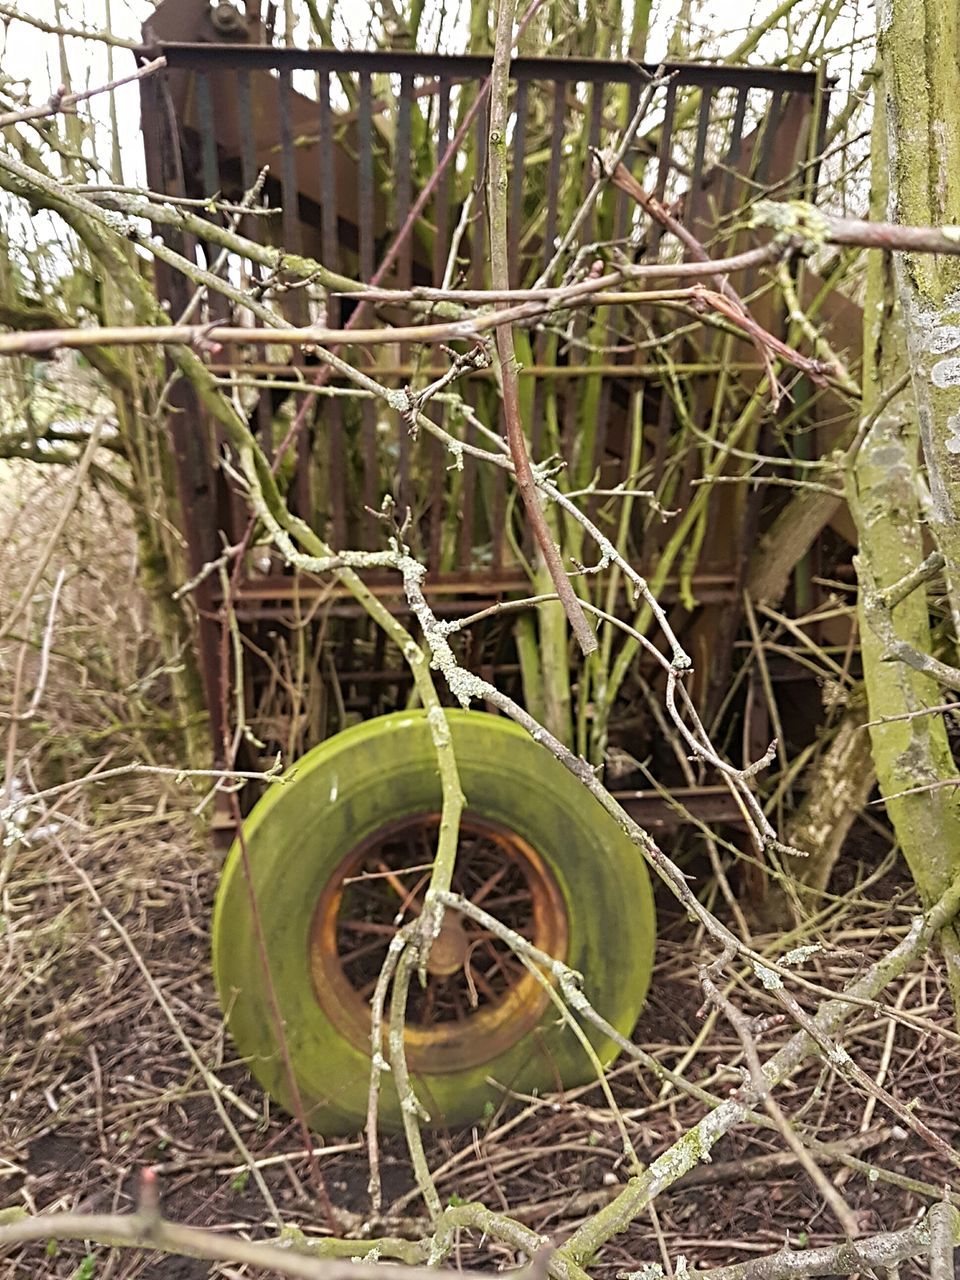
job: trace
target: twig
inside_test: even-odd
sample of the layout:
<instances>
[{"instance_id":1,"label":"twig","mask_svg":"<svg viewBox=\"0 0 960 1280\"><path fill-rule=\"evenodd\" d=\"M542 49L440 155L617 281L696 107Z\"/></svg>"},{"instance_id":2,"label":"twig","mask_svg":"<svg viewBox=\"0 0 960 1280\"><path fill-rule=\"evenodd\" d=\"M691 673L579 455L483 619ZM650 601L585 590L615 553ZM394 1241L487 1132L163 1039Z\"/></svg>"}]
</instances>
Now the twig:
<instances>
[{"instance_id":1,"label":"twig","mask_svg":"<svg viewBox=\"0 0 960 1280\"><path fill-rule=\"evenodd\" d=\"M126 929L107 907L86 871L75 860L55 835L62 856L81 881L99 911L123 943L193 1065L206 1085L215 1109L226 1131L251 1174L269 1212L278 1228L282 1223L281 1214L260 1170L225 1107L221 1095L224 1087L213 1071L206 1065L189 1039Z\"/></svg>"},{"instance_id":2,"label":"twig","mask_svg":"<svg viewBox=\"0 0 960 1280\"><path fill-rule=\"evenodd\" d=\"M930 1280L955 1280L956 1274L954 1263L956 1249L960 1244L960 1211L946 1201L942 1201L930 1208L927 1217L929 1233Z\"/></svg>"},{"instance_id":3,"label":"twig","mask_svg":"<svg viewBox=\"0 0 960 1280\"><path fill-rule=\"evenodd\" d=\"M538 547L582 653L587 656L598 648L597 639L587 621L543 514L527 449L520 412L516 355L512 330L509 324L501 324L495 333L500 367L502 400L507 436L518 488ZM509 290L509 259L507 233L507 199L508 191L507 136L509 74L516 0L499 0L491 80L487 196L490 236L491 278L494 289Z\"/></svg>"},{"instance_id":4,"label":"twig","mask_svg":"<svg viewBox=\"0 0 960 1280\"><path fill-rule=\"evenodd\" d=\"M83 452L72 475L68 490L64 497L49 535L15 605L0 626L0 642L13 630L31 600L51 558L55 553L77 500L99 444L106 420L99 415L95 420Z\"/></svg>"},{"instance_id":5,"label":"twig","mask_svg":"<svg viewBox=\"0 0 960 1280\"><path fill-rule=\"evenodd\" d=\"M225 781L250 780L283 784L284 778L273 771L247 771L215 769L185 769L141 763L134 763L103 770L32 793L6 805L0 812L0 822L6 821L21 809L38 801L45 800L85 785L99 784L117 777L138 774L149 774L171 777L180 782L193 778L212 778Z\"/></svg>"},{"instance_id":6,"label":"twig","mask_svg":"<svg viewBox=\"0 0 960 1280\"><path fill-rule=\"evenodd\" d=\"M784 1251L748 1262L704 1271L689 1272L690 1280L806 1280L810 1277L858 1272L868 1269L894 1268L898 1263L928 1252L934 1228L934 1213L939 1206L935 1206L919 1223L900 1231L881 1234L852 1242L801 1251ZM950 1206L945 1206L946 1211L942 1216L947 1232L952 1231L954 1241L960 1244L960 1212ZM948 1257L950 1271L942 1273L942 1280L953 1280L952 1259Z\"/></svg>"},{"instance_id":7,"label":"twig","mask_svg":"<svg viewBox=\"0 0 960 1280\"><path fill-rule=\"evenodd\" d=\"M753 1092L762 1102L765 1109L777 1126L785 1142L831 1209L849 1239L854 1239L861 1234L858 1221L836 1188L824 1174L802 1143L768 1087L752 1029L746 1017L720 989L711 976L712 966L700 966L700 981L709 1000L724 1013L740 1040L749 1069ZM721 957L717 964L722 965L726 957Z\"/></svg>"},{"instance_id":8,"label":"twig","mask_svg":"<svg viewBox=\"0 0 960 1280\"><path fill-rule=\"evenodd\" d=\"M54 350L108 346L179 345L215 353L224 345L295 345L307 347L366 346L406 342L445 343L476 340L492 330L498 330L515 322L535 320L554 310L589 303L592 295L601 292L592 279L568 287L563 297L550 303L532 302L444 323L364 329L333 329L321 326L257 328L216 324L170 325L94 326L74 329L51 329L0 333L0 356L44 353ZM693 301L703 293L692 286L688 288L648 291L642 298L652 304ZM217 289L230 289L225 283L197 270L193 273ZM0 164L8 163L7 157L1 157Z\"/></svg>"},{"instance_id":9,"label":"twig","mask_svg":"<svg viewBox=\"0 0 960 1280\"><path fill-rule=\"evenodd\" d=\"M142 80L167 66L166 57L160 56L145 63L135 72L95 88L79 92L67 93L63 86L57 89L48 101L43 105L10 112L0 115L0 129L17 124L68 112L78 103L98 95L110 92L117 88L132 82Z\"/></svg>"},{"instance_id":10,"label":"twig","mask_svg":"<svg viewBox=\"0 0 960 1280\"><path fill-rule=\"evenodd\" d=\"M324 1257L324 1249L339 1246L338 1252L362 1255L376 1248L376 1241L337 1241L311 1240L293 1231L282 1233L276 1243L254 1243L232 1234L195 1228L172 1222L142 1211L127 1215L100 1215L76 1213L56 1213L25 1216L0 1224L0 1249L9 1249L17 1245L54 1240L90 1241L108 1247L131 1247L252 1267L265 1273L291 1277L295 1280L382 1280L384 1272L381 1264L356 1261L356 1256ZM399 1280L437 1280L437 1269L396 1263L389 1270ZM484 1272L459 1271L450 1274L464 1280L490 1280Z\"/></svg>"}]
</instances>

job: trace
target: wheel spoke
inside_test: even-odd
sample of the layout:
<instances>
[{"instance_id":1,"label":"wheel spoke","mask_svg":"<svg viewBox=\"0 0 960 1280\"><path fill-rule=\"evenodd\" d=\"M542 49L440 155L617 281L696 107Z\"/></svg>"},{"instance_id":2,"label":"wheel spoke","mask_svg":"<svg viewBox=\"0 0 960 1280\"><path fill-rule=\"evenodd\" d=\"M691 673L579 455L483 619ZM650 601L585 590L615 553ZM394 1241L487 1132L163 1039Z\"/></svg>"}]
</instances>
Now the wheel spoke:
<instances>
[{"instance_id":1,"label":"wheel spoke","mask_svg":"<svg viewBox=\"0 0 960 1280\"><path fill-rule=\"evenodd\" d=\"M413 918L420 911L433 867L440 820L434 814L390 827L379 840L371 838L345 868L337 904L334 962L358 998L368 1004L399 920ZM464 916L453 931L443 934L438 972L430 973L425 987L411 984L407 1010L407 1024L446 1035L502 1003L525 977L524 967L492 931ZM520 842L501 829L464 817L451 887L523 937L546 943L542 922L549 918Z\"/></svg>"}]
</instances>

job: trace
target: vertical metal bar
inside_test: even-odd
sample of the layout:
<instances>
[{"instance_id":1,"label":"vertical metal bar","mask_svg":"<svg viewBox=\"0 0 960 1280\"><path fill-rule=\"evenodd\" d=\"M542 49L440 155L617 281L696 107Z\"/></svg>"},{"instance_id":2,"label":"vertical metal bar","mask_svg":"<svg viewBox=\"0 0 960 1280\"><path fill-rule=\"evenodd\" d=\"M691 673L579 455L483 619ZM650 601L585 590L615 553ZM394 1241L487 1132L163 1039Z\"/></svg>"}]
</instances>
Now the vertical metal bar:
<instances>
[{"instance_id":1,"label":"vertical metal bar","mask_svg":"<svg viewBox=\"0 0 960 1280\"><path fill-rule=\"evenodd\" d=\"M278 81L278 94L281 161L282 226L285 248L292 252L300 252L302 247L296 162L292 129L290 103L290 72L281 70ZM296 294L301 295L302 291L297 290Z\"/></svg>"},{"instance_id":2,"label":"vertical metal bar","mask_svg":"<svg viewBox=\"0 0 960 1280\"><path fill-rule=\"evenodd\" d=\"M362 520L363 549L375 549L378 545L379 526L375 513L380 503L379 484L379 462L376 423L376 408L371 400L364 398L362 412L363 500L365 508Z\"/></svg>"},{"instance_id":3,"label":"vertical metal bar","mask_svg":"<svg viewBox=\"0 0 960 1280\"><path fill-rule=\"evenodd\" d=\"M240 69L236 74L237 103L241 152L241 179L245 191L251 190L255 183L257 174L251 95L250 76L248 70Z\"/></svg>"},{"instance_id":4,"label":"vertical metal bar","mask_svg":"<svg viewBox=\"0 0 960 1280\"><path fill-rule=\"evenodd\" d=\"M431 493L429 512L428 541L428 557L427 564L429 576L434 577L439 573L441 567L443 523L447 497L450 485L446 470L446 457L444 447L440 441L431 436L429 450ZM445 407L441 406L441 425L446 416Z\"/></svg>"},{"instance_id":5,"label":"vertical metal bar","mask_svg":"<svg viewBox=\"0 0 960 1280\"><path fill-rule=\"evenodd\" d=\"M810 117L815 123L813 150L812 154L808 154L808 169L804 189L804 198L811 202L815 202L823 153L825 146L829 109L830 88L822 67L818 73L818 86L816 92L811 96Z\"/></svg>"},{"instance_id":6,"label":"vertical metal bar","mask_svg":"<svg viewBox=\"0 0 960 1280\"><path fill-rule=\"evenodd\" d=\"M762 138L760 156L755 176L755 182L762 187L767 181L774 147L782 113L783 101L783 95L777 91L770 95L770 107L765 119Z\"/></svg>"},{"instance_id":7,"label":"vertical metal bar","mask_svg":"<svg viewBox=\"0 0 960 1280\"><path fill-rule=\"evenodd\" d=\"M429 449L432 496L429 519L428 548L428 570L432 577L438 574L441 566L443 526L446 502L451 487L446 470L446 452L440 440L429 436ZM434 199L434 220L436 231L433 259L433 284L438 287L442 284L446 264L450 218L449 165L442 168ZM439 168L445 158L450 147L450 100L451 80L442 76L438 82L437 163Z\"/></svg>"},{"instance_id":8,"label":"vertical metal bar","mask_svg":"<svg viewBox=\"0 0 960 1280\"><path fill-rule=\"evenodd\" d=\"M487 260L487 217L483 216L488 143L489 113L486 101L476 117L475 127L476 181L481 197L476 206L481 215L473 219L471 230L472 281L474 288L482 288L488 283ZM475 510L479 496L481 503L483 490L479 483L476 465L467 455L464 460L464 528L469 536L463 544L464 553L463 566L471 571L476 569L476 545L479 535L474 525L478 523ZM499 508L505 510L505 494L506 476L502 469L496 467L492 482L494 493L493 512ZM477 398L475 389L469 389L469 404L476 408ZM497 529L490 529L492 540L497 542ZM502 559L502 543L495 553ZM487 514L489 524L491 512L488 507Z\"/></svg>"},{"instance_id":9,"label":"vertical metal bar","mask_svg":"<svg viewBox=\"0 0 960 1280\"><path fill-rule=\"evenodd\" d=\"M621 240L626 236L628 221L627 195L617 187L614 194L613 234L616 240ZM629 124L638 109L640 90L639 80L635 77L629 84L626 116L624 124ZM627 166L632 171L629 154L624 158Z\"/></svg>"},{"instance_id":10,"label":"vertical metal bar","mask_svg":"<svg viewBox=\"0 0 960 1280\"><path fill-rule=\"evenodd\" d=\"M434 251L433 280L435 287L441 287L446 264L450 218L450 165L445 165L441 171L434 200L436 235ZM439 83L439 98L437 152L438 168L446 157L450 144L450 99L451 81L444 76Z\"/></svg>"},{"instance_id":11,"label":"vertical metal bar","mask_svg":"<svg viewBox=\"0 0 960 1280\"><path fill-rule=\"evenodd\" d=\"M766 115L762 130L759 159L753 176L756 188L763 188L767 181L782 112L783 96L778 92L771 92L769 109ZM757 275L757 269L750 267L744 275L742 284L743 292L748 295L752 292Z\"/></svg>"},{"instance_id":12,"label":"vertical metal bar","mask_svg":"<svg viewBox=\"0 0 960 1280\"><path fill-rule=\"evenodd\" d=\"M398 108L396 142L393 176L396 195L394 233L399 232L407 218L411 205L411 178L413 162L412 152L411 115L413 100L413 81L409 75L402 75ZM408 287L411 277L413 235L407 235L398 254L397 278L399 288Z\"/></svg>"},{"instance_id":13,"label":"vertical metal bar","mask_svg":"<svg viewBox=\"0 0 960 1280\"><path fill-rule=\"evenodd\" d=\"M460 512L456 569L460 572L469 572L473 567L474 533L474 518L476 479L476 461L470 454L464 453L463 460ZM473 431L469 422L464 421L462 429L464 442L469 442ZM473 400L468 389L467 394L468 404Z\"/></svg>"},{"instance_id":14,"label":"vertical metal bar","mask_svg":"<svg viewBox=\"0 0 960 1280\"><path fill-rule=\"evenodd\" d=\"M394 236L400 232L410 211L411 201L412 146L411 139L411 114L413 94L413 83L410 75L401 75L396 134L392 176L395 192ZM402 519L412 506L411 475L412 457L415 446L405 426L401 424L399 442L399 500ZM412 233L404 237L397 259L397 284L400 289L409 287L412 273ZM400 364L406 363L407 348L400 346ZM414 529L414 551L418 551Z\"/></svg>"},{"instance_id":15,"label":"vertical metal bar","mask_svg":"<svg viewBox=\"0 0 960 1280\"><path fill-rule=\"evenodd\" d=\"M661 381L660 388L661 398L654 440L653 478L650 486L656 493L663 478L674 417L673 407L668 387ZM664 526L661 521L650 521L645 529L643 541L642 558L643 571L649 572L654 563L656 552L662 547Z\"/></svg>"},{"instance_id":16,"label":"vertical metal bar","mask_svg":"<svg viewBox=\"0 0 960 1280\"><path fill-rule=\"evenodd\" d=\"M321 250L325 266L334 271L339 270L338 204L332 116L330 104L330 75L321 71L318 75L319 157L321 192ZM335 396L319 402L315 413L325 434L328 446L329 492L333 545L339 549L347 546L347 509L350 502L347 486L341 403ZM328 326L339 327L341 314L341 300L328 294L326 306Z\"/></svg>"},{"instance_id":17,"label":"vertical metal bar","mask_svg":"<svg viewBox=\"0 0 960 1280\"><path fill-rule=\"evenodd\" d=\"M256 163L250 78L249 72L241 68L237 73L237 107L241 156L241 180L245 193L252 189L258 176ZM261 447L269 459L273 458L272 419L269 396L262 390L257 400L257 432ZM244 231L251 239L260 240L260 227L256 218L247 218L242 225ZM256 263L249 263L249 269L254 282L262 279L262 271ZM261 362L267 362L266 347L260 346L255 349L255 359ZM259 326L259 319L253 315L252 322L255 328Z\"/></svg>"},{"instance_id":18,"label":"vertical metal bar","mask_svg":"<svg viewBox=\"0 0 960 1280\"><path fill-rule=\"evenodd\" d=\"M547 190L547 208L544 229L544 264L549 263L555 250L558 192L559 194L561 152L565 126L565 82L556 79L553 86L553 112L551 146Z\"/></svg>"},{"instance_id":19,"label":"vertical metal bar","mask_svg":"<svg viewBox=\"0 0 960 1280\"><path fill-rule=\"evenodd\" d=\"M598 420L594 443L593 472L600 476L601 487L604 480L603 466L607 456L607 440L614 382L614 377L605 376L602 381L598 405ZM615 241L623 241L628 234L629 211L625 193L617 189L614 195L613 233ZM617 307L609 310L605 341L608 347L613 348L617 343L624 320L624 308ZM639 104L642 84L639 74L629 82L624 126L632 121ZM635 381L627 382L627 440L632 430L633 403L637 394ZM628 154L624 161L641 183L646 160L640 156L639 163ZM626 467L629 456L629 443L623 453L619 472L613 478L615 482L627 481L628 477ZM601 501L594 495L588 501L587 512L593 520L599 520ZM630 353L624 351L622 357L618 354L613 356L614 363L630 360Z\"/></svg>"},{"instance_id":20,"label":"vertical metal bar","mask_svg":"<svg viewBox=\"0 0 960 1280\"><path fill-rule=\"evenodd\" d=\"M744 87L738 91L729 142L724 162L727 170L723 182L720 204L720 211L723 216L734 209L734 199L739 205L739 195L735 195L735 191L743 187L742 179L737 175L737 168L741 161L743 145L743 128L748 94L748 90ZM736 230L725 243L721 251L723 255L735 253Z\"/></svg>"},{"instance_id":21,"label":"vertical metal bar","mask_svg":"<svg viewBox=\"0 0 960 1280\"><path fill-rule=\"evenodd\" d=\"M201 155L203 194L208 197L216 195L220 189L220 179L212 101L209 78L205 71L199 70L195 72L197 110L201 136Z\"/></svg>"},{"instance_id":22,"label":"vertical metal bar","mask_svg":"<svg viewBox=\"0 0 960 1280\"><path fill-rule=\"evenodd\" d=\"M730 188L735 180L734 171L739 163L742 151L743 129L748 93L747 88L742 88L738 91L725 163L728 169L725 179L723 202L725 209L731 193Z\"/></svg>"},{"instance_id":23,"label":"vertical metal bar","mask_svg":"<svg viewBox=\"0 0 960 1280\"><path fill-rule=\"evenodd\" d=\"M485 207L483 198L485 191L484 176L486 172L489 120L489 113L486 102L481 108L475 120L476 175L475 182L480 198L476 207L479 212ZM477 288L483 288L487 278L485 249L487 220L483 215L473 219L471 231L472 266L473 286Z\"/></svg>"},{"instance_id":24,"label":"vertical metal bar","mask_svg":"<svg viewBox=\"0 0 960 1280\"><path fill-rule=\"evenodd\" d=\"M361 72L359 76L358 127L359 162L358 166L359 242L360 274L363 281L369 281L374 273L374 237L373 218L374 196L373 176L371 76L369 72Z\"/></svg>"},{"instance_id":25,"label":"vertical metal bar","mask_svg":"<svg viewBox=\"0 0 960 1280\"><path fill-rule=\"evenodd\" d=\"M359 75L358 122L357 136L359 152L358 165L359 259L361 278L366 282L372 278L375 268L375 253L373 212L374 206L372 102L371 74L363 70ZM377 545L379 533L378 523L374 514L379 504L379 454L376 427L376 408L370 400L364 400L362 410L363 501L365 509L362 520L363 549L374 549Z\"/></svg>"},{"instance_id":26,"label":"vertical metal bar","mask_svg":"<svg viewBox=\"0 0 960 1280\"><path fill-rule=\"evenodd\" d=\"M588 138L589 155L593 155L599 146L602 115L604 85L602 81L593 81L590 86L591 98ZM596 238L597 214L597 207L595 203L583 225L580 237L581 243L589 243ZM582 194L586 196L592 184L590 161L584 167Z\"/></svg>"},{"instance_id":27,"label":"vertical metal bar","mask_svg":"<svg viewBox=\"0 0 960 1280\"><path fill-rule=\"evenodd\" d=\"M521 287L519 249L522 231L523 207L523 179L526 142L528 82L522 77L516 85L513 148L513 171L511 187L511 204L508 233L508 258L511 284L514 288Z\"/></svg>"},{"instance_id":28,"label":"vertical metal bar","mask_svg":"<svg viewBox=\"0 0 960 1280\"><path fill-rule=\"evenodd\" d=\"M664 203L671 162L672 133L676 102L676 81L672 79L668 85L660 136L658 172L654 194L659 203ZM659 223L654 222L651 228L647 255L651 260L656 258L663 229Z\"/></svg>"},{"instance_id":29,"label":"vertical metal bar","mask_svg":"<svg viewBox=\"0 0 960 1280\"><path fill-rule=\"evenodd\" d=\"M339 270L336 169L334 149L333 124L329 98L330 78L328 72L319 72L318 77L319 138L320 154L320 177L322 198L321 209L321 248L325 266L332 270ZM339 310L331 314L329 308L339 306L339 299L328 299L328 323L333 327L337 326L339 319Z\"/></svg>"},{"instance_id":30,"label":"vertical metal bar","mask_svg":"<svg viewBox=\"0 0 960 1280\"><path fill-rule=\"evenodd\" d=\"M477 199L474 207L476 211L470 225L471 282L474 288L482 288L486 281L485 263L483 247L485 241L484 232L486 220L483 214L483 176L486 170L488 114L485 107L478 112L475 123L475 188ZM457 570L468 573L476 568L475 559L476 533L475 526L478 482L476 461L469 453L463 456L463 467L461 487L461 520L458 541ZM468 405L476 409L476 390L468 382L465 393ZM474 429L468 423L463 423L463 440L469 441Z\"/></svg>"},{"instance_id":31,"label":"vertical metal bar","mask_svg":"<svg viewBox=\"0 0 960 1280\"><path fill-rule=\"evenodd\" d=\"M701 90L701 97L698 120L692 176L689 189L685 200L684 223L688 229L692 230L701 210L703 198L704 165L708 132L714 91L712 87L706 87Z\"/></svg>"},{"instance_id":32,"label":"vertical metal bar","mask_svg":"<svg viewBox=\"0 0 960 1280\"><path fill-rule=\"evenodd\" d=\"M295 253L301 252L302 245L296 160L292 130L290 98L290 71L281 69L278 80L278 111L281 151L282 232L286 250ZM293 492L297 514L309 521L313 517L309 468L310 454L307 430L302 430L298 440ZM306 299L303 290L295 290L288 296L290 318L294 323L303 325L306 321ZM302 363L301 353L297 347L292 361L296 366ZM296 398L295 403L298 414L301 407L301 398Z\"/></svg>"}]
</instances>

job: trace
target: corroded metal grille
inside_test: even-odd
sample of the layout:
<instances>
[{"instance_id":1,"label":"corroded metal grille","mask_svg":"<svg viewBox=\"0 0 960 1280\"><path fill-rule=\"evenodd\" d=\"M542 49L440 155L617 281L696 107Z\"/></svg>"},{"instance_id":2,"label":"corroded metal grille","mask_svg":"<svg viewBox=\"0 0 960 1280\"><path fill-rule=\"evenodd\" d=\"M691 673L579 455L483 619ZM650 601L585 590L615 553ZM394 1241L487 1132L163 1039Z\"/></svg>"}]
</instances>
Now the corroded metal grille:
<instances>
[{"instance_id":1,"label":"corroded metal grille","mask_svg":"<svg viewBox=\"0 0 960 1280\"><path fill-rule=\"evenodd\" d=\"M161 178L192 196L238 198L267 167L266 200L277 216L245 218L243 232L318 258L330 269L369 282L395 247L382 282L399 287L461 283L480 289L487 284L488 245L482 186L488 120L482 107L461 127L491 66L487 58L202 45L165 45L180 154ZM513 111L508 142L513 168L509 245L514 285L531 285L552 262L557 242L591 183L592 150L609 145L645 95L650 107L627 162L640 182L720 254L737 248L737 231L726 216L774 190L781 197L812 188L818 77L811 73L689 65L640 68L628 63L532 58L513 62ZM337 399L322 402L322 449L313 449L314 476L308 480L309 449L301 448L295 491L337 546L377 546L382 534L370 513L386 489L415 511L414 542L434 575L486 570L499 575L517 560L510 547L505 477L480 478L468 457L461 476L447 477L449 458L434 440L416 445L405 432L384 442L373 403L355 405L354 419ZM567 335L534 338L523 374L532 381L528 408L534 454L555 445L585 483L601 468L613 484L624 478L622 437L632 391L661 374L649 344L628 341L622 315L612 314L601 337L605 359L583 357L586 321L576 321ZM609 188L578 227L565 260L599 240L617 243L633 259L677 253L620 190ZM393 385L443 370L442 360L400 347L376 354L377 377ZM354 303L328 297L323 316L300 289L286 303L290 321L340 324ZM558 441L542 438L542 390L546 379L559 387ZM244 372L281 376L295 372L263 352L246 360ZM433 188L409 234L394 246L427 179ZM251 263L236 263L237 278L254 282L262 272ZM660 433L673 427L665 396ZM591 423L583 423L584 396L594 405ZM270 426L261 407L261 431ZM448 254L452 236L460 251Z\"/></svg>"},{"instance_id":2,"label":"corroded metal grille","mask_svg":"<svg viewBox=\"0 0 960 1280\"><path fill-rule=\"evenodd\" d=\"M238 222L245 237L317 259L346 277L395 287L488 284L488 236L483 186L488 124L483 92L490 58L278 48L264 45L162 43L167 75L143 83L149 185L166 195L239 200L267 169L260 207ZM559 282L574 262L581 271L599 254L622 254L632 261L679 262L683 251L619 189L609 185L576 226L573 217L593 181L593 152L611 146L642 103L646 110L624 162L643 187L669 207L717 257L747 248L743 212L759 198L814 197L825 91L822 76L808 72L682 64L659 67L578 59L518 58L511 65L509 256L514 286ZM310 356L266 345L225 353L214 367L242 405L269 455L301 409L307 426L282 477L290 504L336 547L382 547L384 528L374 514L386 492L410 515L409 541L428 567L428 586L440 616L461 613L528 586L529 537L503 470L479 467L469 455L456 459L432 436L413 437L373 399L345 397L346 383L331 377L324 395L307 399L290 387L311 379ZM559 456L570 488L607 490L635 479L632 443L641 438L645 486L671 485L670 506L681 508L699 474L703 456L692 433L678 452L678 408L702 428L709 420L721 365L733 396L749 397L763 373L750 343L683 332L676 314L613 307L600 314L568 312L536 330L518 330L523 413L534 457ZM182 384L170 395L185 531L194 571L240 538L248 516L216 459L220 442ZM324 617L356 616L356 607L335 587L297 578L265 558L250 565L236 611L266 649L272 643L263 628L323 603ZM728 522L729 536L706 538L691 582L699 600L736 603L738 564L756 521L730 520L720 498L710 519ZM342 354L387 386L419 385L448 367L439 349L386 343L381 348L344 348ZM481 424L497 428L499 404L491 370L479 370L459 382L468 413L438 397L429 410L456 437L483 444ZM342 326L356 307L355 299L300 287L277 300L290 322ZM650 566L674 527L639 511L628 550L638 564ZM783 331L773 294L758 272L738 282L756 318L773 332ZM334 660L389 683L379 639L367 652L351 644ZM230 278L245 288L264 283L264 266L232 256ZM618 509L589 494L583 499L592 518L612 537ZM177 314L189 297L187 283L160 268L160 284ZM209 689L217 688L216 627L201 642ZM203 262L219 251L180 238L175 247ZM202 612L217 609L213 582L197 592ZM396 583L370 581L405 608ZM210 298L210 317L224 315L227 303ZM256 323L241 307L232 313L238 324ZM408 314L385 307L384 322Z\"/></svg>"}]
</instances>

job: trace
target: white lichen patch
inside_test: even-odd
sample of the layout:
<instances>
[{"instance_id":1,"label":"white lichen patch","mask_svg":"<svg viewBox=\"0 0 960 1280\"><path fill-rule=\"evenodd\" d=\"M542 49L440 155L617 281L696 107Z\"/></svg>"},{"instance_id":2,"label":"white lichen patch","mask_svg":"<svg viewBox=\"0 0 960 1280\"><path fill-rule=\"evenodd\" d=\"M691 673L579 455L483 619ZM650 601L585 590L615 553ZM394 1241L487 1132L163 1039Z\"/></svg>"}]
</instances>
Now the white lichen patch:
<instances>
[{"instance_id":1,"label":"white lichen patch","mask_svg":"<svg viewBox=\"0 0 960 1280\"><path fill-rule=\"evenodd\" d=\"M435 746L445 748L450 745L451 740L448 722L441 706L435 705L428 710L427 719Z\"/></svg>"},{"instance_id":2,"label":"white lichen patch","mask_svg":"<svg viewBox=\"0 0 960 1280\"><path fill-rule=\"evenodd\" d=\"M816 943L801 946L793 949L781 957L780 964L789 967L805 963L810 958L823 950L822 944Z\"/></svg>"},{"instance_id":3,"label":"white lichen patch","mask_svg":"<svg viewBox=\"0 0 960 1280\"><path fill-rule=\"evenodd\" d=\"M930 337L929 348L932 354L945 354L960 347L960 325L940 325L934 329Z\"/></svg>"},{"instance_id":4,"label":"white lichen patch","mask_svg":"<svg viewBox=\"0 0 960 1280\"><path fill-rule=\"evenodd\" d=\"M936 362L932 367L930 377L934 385L940 389L952 388L960 385L960 357L950 357Z\"/></svg>"},{"instance_id":5,"label":"white lichen patch","mask_svg":"<svg viewBox=\"0 0 960 1280\"><path fill-rule=\"evenodd\" d=\"M756 975L766 990L775 990L783 988L783 982L776 972L755 961L752 966Z\"/></svg>"},{"instance_id":6,"label":"white lichen patch","mask_svg":"<svg viewBox=\"0 0 960 1280\"><path fill-rule=\"evenodd\" d=\"M960 414L953 414L948 416L946 424L946 435L944 443L945 450L953 455L960 455Z\"/></svg>"}]
</instances>

